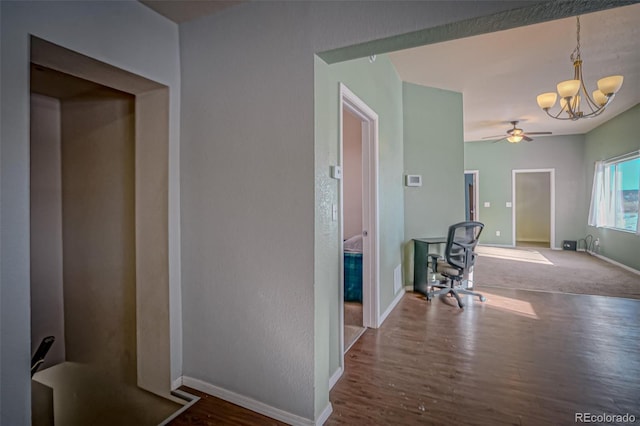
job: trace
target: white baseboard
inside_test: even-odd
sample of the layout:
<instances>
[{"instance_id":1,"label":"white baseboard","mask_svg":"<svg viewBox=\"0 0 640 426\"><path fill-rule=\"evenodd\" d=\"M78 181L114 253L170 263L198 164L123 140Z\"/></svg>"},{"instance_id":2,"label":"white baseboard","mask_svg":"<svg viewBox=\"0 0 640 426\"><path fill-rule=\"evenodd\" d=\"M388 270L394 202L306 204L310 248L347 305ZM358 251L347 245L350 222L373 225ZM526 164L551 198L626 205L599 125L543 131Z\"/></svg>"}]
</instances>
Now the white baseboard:
<instances>
[{"instance_id":1,"label":"white baseboard","mask_svg":"<svg viewBox=\"0 0 640 426\"><path fill-rule=\"evenodd\" d=\"M199 397L183 391L179 390L173 390L171 393L173 397L178 399L183 405L180 409L175 412L157 426L165 426L178 417L187 410L193 406L196 402L200 400ZM182 376L174 381L174 383L178 380L182 383Z\"/></svg>"},{"instance_id":2,"label":"white baseboard","mask_svg":"<svg viewBox=\"0 0 640 426\"><path fill-rule=\"evenodd\" d=\"M187 376L183 376L182 381L183 385L193 388L245 408L291 425L310 426L315 426L317 423L312 420L305 418L271 406L264 403L203 381ZM329 403L329 415L332 409ZM326 407L322 414L326 413Z\"/></svg>"},{"instance_id":3,"label":"white baseboard","mask_svg":"<svg viewBox=\"0 0 640 426\"><path fill-rule=\"evenodd\" d=\"M484 244L479 244L479 246L495 247L506 248L514 248L515 246L511 244L492 244L482 243Z\"/></svg>"},{"instance_id":4,"label":"white baseboard","mask_svg":"<svg viewBox=\"0 0 640 426\"><path fill-rule=\"evenodd\" d=\"M332 404L329 402L328 404L316 420L315 425L317 426L321 426L325 423L332 413Z\"/></svg>"},{"instance_id":5,"label":"white baseboard","mask_svg":"<svg viewBox=\"0 0 640 426\"><path fill-rule=\"evenodd\" d=\"M330 390L334 387L337 382L341 377L344 371L343 367L339 367L334 374L330 377L329 382L329 390Z\"/></svg>"},{"instance_id":6,"label":"white baseboard","mask_svg":"<svg viewBox=\"0 0 640 426\"><path fill-rule=\"evenodd\" d=\"M380 317L378 320L378 327L380 327L385 320L392 311L400 301L406 292L401 289L398 293L395 298L390 305Z\"/></svg>"},{"instance_id":7,"label":"white baseboard","mask_svg":"<svg viewBox=\"0 0 640 426\"><path fill-rule=\"evenodd\" d=\"M640 271L623 264L614 260L604 256L596 253L592 251L587 252L593 256L615 265L633 273L640 275Z\"/></svg>"}]
</instances>

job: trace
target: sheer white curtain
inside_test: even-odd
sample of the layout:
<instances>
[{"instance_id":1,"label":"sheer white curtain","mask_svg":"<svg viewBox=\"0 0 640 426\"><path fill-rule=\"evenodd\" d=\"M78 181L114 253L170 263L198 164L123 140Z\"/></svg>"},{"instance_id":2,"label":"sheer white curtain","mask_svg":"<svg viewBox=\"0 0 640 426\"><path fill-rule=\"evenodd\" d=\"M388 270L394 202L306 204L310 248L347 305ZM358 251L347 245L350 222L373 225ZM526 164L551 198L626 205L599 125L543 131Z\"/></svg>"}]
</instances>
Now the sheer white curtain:
<instances>
[{"instance_id":1,"label":"sheer white curtain","mask_svg":"<svg viewBox=\"0 0 640 426\"><path fill-rule=\"evenodd\" d=\"M605 179L605 161L596 161L594 175L588 221L588 225L596 227L606 226L607 221L608 211L606 198L607 198Z\"/></svg>"}]
</instances>

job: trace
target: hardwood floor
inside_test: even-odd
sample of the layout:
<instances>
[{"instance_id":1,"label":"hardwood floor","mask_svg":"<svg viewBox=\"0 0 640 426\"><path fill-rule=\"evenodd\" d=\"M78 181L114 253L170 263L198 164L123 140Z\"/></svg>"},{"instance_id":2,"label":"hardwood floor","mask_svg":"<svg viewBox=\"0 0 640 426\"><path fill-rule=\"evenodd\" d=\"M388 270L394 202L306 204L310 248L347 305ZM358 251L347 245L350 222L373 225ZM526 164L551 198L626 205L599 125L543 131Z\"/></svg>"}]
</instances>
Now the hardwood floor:
<instances>
[{"instance_id":1,"label":"hardwood floor","mask_svg":"<svg viewBox=\"0 0 640 426\"><path fill-rule=\"evenodd\" d=\"M202 426L225 425L252 426L258 425L273 426L287 425L286 424L220 399L188 387L183 386L179 389L202 398L175 419L168 423L168 426Z\"/></svg>"},{"instance_id":2,"label":"hardwood floor","mask_svg":"<svg viewBox=\"0 0 640 426\"><path fill-rule=\"evenodd\" d=\"M575 425L575 412L586 412L596 414L632 414L640 421L640 300L540 292L477 287L489 300L484 303L466 298L466 309L459 309L451 297L443 297L429 302L414 293L407 293L380 329L366 331L345 356L345 372L329 395L334 411L325 425L404 425L421 424L464 425ZM174 426L227 424L244 425L283 424L210 396L204 398L170 424ZM201 396L205 395L194 390L186 389Z\"/></svg>"},{"instance_id":3,"label":"hardwood floor","mask_svg":"<svg viewBox=\"0 0 640 426\"><path fill-rule=\"evenodd\" d=\"M622 414L630 413L640 420L640 301L592 296L558 294L517 290L477 288L490 299L485 304L467 299L467 307L462 311L449 296L429 302L412 293L407 294L380 329L367 331L352 348L345 359L345 373L329 394L334 410L326 425L359 424L377 425L398 424L509 424L514 425L575 424L574 412Z\"/></svg>"}]
</instances>

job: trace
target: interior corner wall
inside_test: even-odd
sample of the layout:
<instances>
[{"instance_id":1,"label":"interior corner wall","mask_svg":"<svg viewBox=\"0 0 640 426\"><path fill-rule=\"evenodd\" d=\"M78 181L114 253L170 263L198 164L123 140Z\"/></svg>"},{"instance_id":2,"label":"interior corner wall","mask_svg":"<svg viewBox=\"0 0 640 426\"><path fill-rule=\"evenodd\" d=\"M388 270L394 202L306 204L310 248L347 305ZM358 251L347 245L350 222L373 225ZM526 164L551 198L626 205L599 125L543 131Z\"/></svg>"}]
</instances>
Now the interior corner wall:
<instances>
[{"instance_id":1,"label":"interior corner wall","mask_svg":"<svg viewBox=\"0 0 640 426\"><path fill-rule=\"evenodd\" d=\"M44 369L65 361L65 350L63 282L62 200L61 159L61 105L58 99L32 93L31 97L30 150L30 202L31 212L30 269L31 281L30 285L31 309L31 354L35 352L43 338L53 335L56 340L40 368Z\"/></svg>"},{"instance_id":2,"label":"interior corner wall","mask_svg":"<svg viewBox=\"0 0 640 426\"><path fill-rule=\"evenodd\" d=\"M603 160L635 151L640 150L640 138L638 134L640 118L640 103L608 121L585 135L585 148L584 163L586 179L584 189L587 195L587 203L590 202L595 162L599 160ZM600 243L598 253L608 258L640 271L640 236L633 233L610 229L585 226L585 235L591 235L595 238L600 238ZM584 216L588 215L588 204Z\"/></svg>"},{"instance_id":3,"label":"interior corner wall","mask_svg":"<svg viewBox=\"0 0 640 426\"><path fill-rule=\"evenodd\" d=\"M181 333L180 278L179 157L180 70L177 26L138 2L0 2L1 14L0 35L1 74L0 79L2 104L0 137L1 183L0 200L2 205L0 252L2 258L1 283L2 287L0 365L1 424L14 425L30 424L30 347L29 184L29 90L30 34L170 87L169 189L170 207L169 220L171 315L171 373L174 379L181 375Z\"/></svg>"},{"instance_id":4,"label":"interior corner wall","mask_svg":"<svg viewBox=\"0 0 640 426\"><path fill-rule=\"evenodd\" d=\"M537 137L534 141L515 144L486 141L467 142L464 146L465 168L479 170L479 197L478 204L480 221L486 224L479 243L509 246L513 246L512 208L506 206L506 202L512 202L512 169L555 169L555 236L556 248L560 247L563 240L577 240L583 237L587 219L584 180L586 175L583 164L584 152L584 135L558 136ZM501 236L496 236L496 231L500 231ZM485 207L486 202L490 203L490 207Z\"/></svg>"},{"instance_id":5,"label":"interior corner wall","mask_svg":"<svg viewBox=\"0 0 640 426\"><path fill-rule=\"evenodd\" d=\"M464 158L463 137L463 113L462 94L455 92L422 86L404 82L403 87L404 155L404 174L422 175L422 187L404 187L404 267L405 285L413 284L413 249L412 238L446 236L448 228L451 224L464 220L465 216Z\"/></svg>"},{"instance_id":6,"label":"interior corner wall","mask_svg":"<svg viewBox=\"0 0 640 426\"><path fill-rule=\"evenodd\" d=\"M104 88L88 94L62 100L62 214L65 338L67 361L88 364L103 374L115 376L124 381L135 377L136 359L130 355L136 352L136 265L134 159L135 161L134 97L111 89Z\"/></svg>"}]
</instances>

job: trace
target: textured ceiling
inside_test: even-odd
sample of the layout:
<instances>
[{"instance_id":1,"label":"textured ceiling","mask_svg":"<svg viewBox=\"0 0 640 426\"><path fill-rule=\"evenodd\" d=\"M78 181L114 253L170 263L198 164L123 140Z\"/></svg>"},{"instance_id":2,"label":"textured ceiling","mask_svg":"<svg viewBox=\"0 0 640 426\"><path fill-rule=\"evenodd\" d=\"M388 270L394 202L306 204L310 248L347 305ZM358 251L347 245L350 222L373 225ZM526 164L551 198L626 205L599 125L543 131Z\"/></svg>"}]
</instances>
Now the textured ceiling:
<instances>
[{"instance_id":1,"label":"textured ceiling","mask_svg":"<svg viewBox=\"0 0 640 426\"><path fill-rule=\"evenodd\" d=\"M528 132L551 131L555 135L586 133L640 102L640 51L637 40L640 40L640 3L587 14L581 16L581 47L585 82L589 93L596 89L596 80L607 75L622 74L625 78L624 84L612 103L600 117L576 122L553 120L537 107L536 96L543 92L555 91L555 85L560 81L573 78L573 66L568 57L576 46L576 18L572 17L408 49L390 53L391 59L403 81L463 93L465 141L479 140L487 136L503 134L511 127L510 121L519 120L519 126ZM173 21L180 23L222 11L245 1L179 0L139 0L144 4Z\"/></svg>"},{"instance_id":2,"label":"textured ceiling","mask_svg":"<svg viewBox=\"0 0 640 426\"><path fill-rule=\"evenodd\" d=\"M152 0L139 0L144 4L169 19L177 23L185 22L194 19L219 12L229 7L242 3L243 0Z\"/></svg>"},{"instance_id":3,"label":"textured ceiling","mask_svg":"<svg viewBox=\"0 0 640 426\"><path fill-rule=\"evenodd\" d=\"M573 78L573 66L569 58L576 45L576 21L574 17L399 51L389 54L402 80L409 82L463 93L465 141L479 140L484 137L501 134L511 127L509 120L520 120L520 126L526 131L552 131L555 135L585 133L640 102L640 5L636 4L581 16L581 48L585 83L589 92L596 90L596 80L607 75L622 74L625 78L622 88L612 103L600 117L575 121L561 121L550 118L537 106L536 96L543 92L555 91L556 82Z\"/></svg>"}]
</instances>

